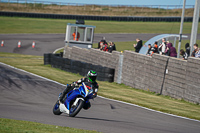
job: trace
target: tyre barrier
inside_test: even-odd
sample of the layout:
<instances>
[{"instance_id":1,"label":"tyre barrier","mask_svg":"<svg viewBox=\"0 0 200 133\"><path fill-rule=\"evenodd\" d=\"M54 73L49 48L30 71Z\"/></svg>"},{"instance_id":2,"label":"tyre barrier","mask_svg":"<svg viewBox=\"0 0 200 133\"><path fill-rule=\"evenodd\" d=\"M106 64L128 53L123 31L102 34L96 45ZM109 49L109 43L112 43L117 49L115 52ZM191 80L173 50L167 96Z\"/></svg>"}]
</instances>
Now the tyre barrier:
<instances>
[{"instance_id":1,"label":"tyre barrier","mask_svg":"<svg viewBox=\"0 0 200 133\"><path fill-rule=\"evenodd\" d=\"M97 72L98 76L97 75L97 80L102 81L114 82L114 77L115 69L110 68L101 66L99 65L95 65L88 63L75 60L67 59L69 58L64 58L62 57L62 53L60 54L45 53L44 56L44 65L48 65L48 64L55 68L58 68L65 71L74 73L79 74L83 76L86 76L88 71L91 70L93 70Z\"/></svg>"},{"instance_id":2,"label":"tyre barrier","mask_svg":"<svg viewBox=\"0 0 200 133\"><path fill-rule=\"evenodd\" d=\"M135 21L152 22L158 22L162 21L167 22L179 22L181 21L181 17L149 17L131 16L96 16L78 15L70 15L58 14L54 14L36 13L18 12L12 12L0 11L0 16L18 17L22 17L39 18L44 18L61 19L68 19L85 20L89 20L106 21ZM193 17L184 17L184 22L191 22L193 21Z\"/></svg>"},{"instance_id":3,"label":"tyre barrier","mask_svg":"<svg viewBox=\"0 0 200 133\"><path fill-rule=\"evenodd\" d=\"M44 65L52 64L51 63L51 55L53 54L47 53L49 54L44 54Z\"/></svg>"}]
</instances>

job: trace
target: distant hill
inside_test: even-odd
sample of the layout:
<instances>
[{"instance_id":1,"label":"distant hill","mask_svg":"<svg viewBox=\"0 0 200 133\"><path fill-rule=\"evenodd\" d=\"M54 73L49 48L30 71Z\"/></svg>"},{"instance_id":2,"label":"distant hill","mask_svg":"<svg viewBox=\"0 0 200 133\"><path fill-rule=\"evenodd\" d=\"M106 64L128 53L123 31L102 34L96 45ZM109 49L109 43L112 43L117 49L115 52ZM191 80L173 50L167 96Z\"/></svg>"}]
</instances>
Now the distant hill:
<instances>
[{"instance_id":1,"label":"distant hill","mask_svg":"<svg viewBox=\"0 0 200 133\"><path fill-rule=\"evenodd\" d=\"M109 6L89 5L60 5L52 4L50 5L38 3L26 3L28 4L22 3L1 3L0 7L0 11L8 11L23 12L42 13L64 14L79 15L87 15L106 16L158 16L156 17L163 16L181 16L182 10L183 9L167 9L160 8L140 7L136 7L128 6L130 7L124 6ZM185 16L188 17L192 17L194 8L190 8L185 10Z\"/></svg>"}]
</instances>

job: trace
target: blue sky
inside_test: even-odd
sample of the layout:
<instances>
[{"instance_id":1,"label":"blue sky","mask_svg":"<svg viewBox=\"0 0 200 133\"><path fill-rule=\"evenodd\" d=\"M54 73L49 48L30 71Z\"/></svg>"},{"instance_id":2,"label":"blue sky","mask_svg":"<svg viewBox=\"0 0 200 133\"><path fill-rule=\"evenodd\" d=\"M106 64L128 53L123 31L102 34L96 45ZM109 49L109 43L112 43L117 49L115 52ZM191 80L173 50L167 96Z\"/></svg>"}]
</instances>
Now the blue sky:
<instances>
[{"instance_id":1,"label":"blue sky","mask_svg":"<svg viewBox=\"0 0 200 133\"><path fill-rule=\"evenodd\" d=\"M112 5L181 5L183 4L183 0L34 0L37 1L44 1L53 2L60 3L58 2L70 3L74 3L91 4ZM195 0L186 0L186 5L193 5L195 4Z\"/></svg>"}]
</instances>

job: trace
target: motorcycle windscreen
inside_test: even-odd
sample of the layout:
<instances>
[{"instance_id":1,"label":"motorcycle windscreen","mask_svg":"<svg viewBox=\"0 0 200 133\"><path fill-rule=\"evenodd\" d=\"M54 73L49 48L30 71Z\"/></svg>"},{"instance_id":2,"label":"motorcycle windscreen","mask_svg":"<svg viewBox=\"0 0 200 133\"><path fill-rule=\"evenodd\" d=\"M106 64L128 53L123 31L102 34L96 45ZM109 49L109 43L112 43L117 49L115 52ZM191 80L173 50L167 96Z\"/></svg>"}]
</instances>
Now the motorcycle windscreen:
<instances>
[{"instance_id":1,"label":"motorcycle windscreen","mask_svg":"<svg viewBox=\"0 0 200 133\"><path fill-rule=\"evenodd\" d=\"M83 87L81 91L81 93L85 94L84 95L84 97L89 97L87 96L93 95L93 85L87 82L83 82L85 83L82 83Z\"/></svg>"}]
</instances>

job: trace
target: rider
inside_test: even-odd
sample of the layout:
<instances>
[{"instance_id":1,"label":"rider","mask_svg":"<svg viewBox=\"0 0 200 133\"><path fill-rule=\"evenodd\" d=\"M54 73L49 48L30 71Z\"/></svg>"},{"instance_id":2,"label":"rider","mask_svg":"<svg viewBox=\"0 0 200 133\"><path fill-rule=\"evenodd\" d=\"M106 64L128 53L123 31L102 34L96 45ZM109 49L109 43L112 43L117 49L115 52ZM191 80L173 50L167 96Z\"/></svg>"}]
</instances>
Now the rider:
<instances>
[{"instance_id":1,"label":"rider","mask_svg":"<svg viewBox=\"0 0 200 133\"><path fill-rule=\"evenodd\" d=\"M89 70L86 78L84 77L77 81L72 83L72 84L67 85L67 87L63 92L60 97L60 99L59 99L61 103L64 103L64 101L63 101L66 94L72 90L76 87L80 85L81 84L83 83L81 82L87 82L91 84L92 84L93 88L94 86L93 91L93 97L95 98L97 95L98 87L98 83L96 82L97 74L95 71L91 70L90 71Z\"/></svg>"}]
</instances>

